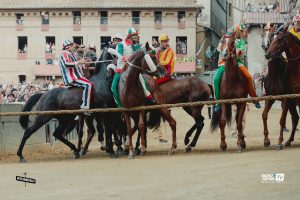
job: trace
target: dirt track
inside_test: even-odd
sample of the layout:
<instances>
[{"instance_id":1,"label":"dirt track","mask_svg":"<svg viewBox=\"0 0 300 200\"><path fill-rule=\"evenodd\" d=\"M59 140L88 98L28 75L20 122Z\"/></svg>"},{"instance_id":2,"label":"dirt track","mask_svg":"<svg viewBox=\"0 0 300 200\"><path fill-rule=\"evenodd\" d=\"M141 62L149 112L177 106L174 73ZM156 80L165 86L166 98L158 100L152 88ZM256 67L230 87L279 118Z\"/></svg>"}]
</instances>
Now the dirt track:
<instances>
[{"instance_id":1,"label":"dirt track","mask_svg":"<svg viewBox=\"0 0 300 200\"><path fill-rule=\"evenodd\" d=\"M267 150L262 148L263 139L262 130L261 112L253 109L247 113L246 135L247 149L244 153L239 154L234 151L236 147L236 139L227 134L228 152L218 152L220 138L219 133L210 134L208 119L196 149L190 154L184 153L183 138L185 132L192 123L191 119L177 109L173 112L178 122L178 153L173 156L168 156L167 151L170 146L170 142L166 144L159 144L155 134L149 134L149 140L148 155L128 161L126 157L115 159L107 158L105 154L99 151L97 143L93 143L87 156L78 160L70 160L71 152L66 149L53 148L50 152L41 151L31 154L25 151L24 155L30 163L26 164L19 164L16 156L12 154L0 156L0 200L13 199L65 199L72 198L72 200L83 199L186 199L242 199L299 199L300 193L299 189L300 181L300 138L298 132L292 147L279 151L274 150L274 145L277 141L279 128L278 124L280 111L272 110L270 117L270 137L272 146ZM271 174L276 173L285 173L285 179L283 183L261 183L261 177L263 173ZM37 185L28 185L24 189L24 184L15 181L15 176L23 174L26 170L29 177L37 178ZM170 141L171 137L167 128L166 138ZM290 128L290 118L286 127ZM286 140L290 133L284 134ZM203 115L207 115L206 108Z\"/></svg>"}]
</instances>

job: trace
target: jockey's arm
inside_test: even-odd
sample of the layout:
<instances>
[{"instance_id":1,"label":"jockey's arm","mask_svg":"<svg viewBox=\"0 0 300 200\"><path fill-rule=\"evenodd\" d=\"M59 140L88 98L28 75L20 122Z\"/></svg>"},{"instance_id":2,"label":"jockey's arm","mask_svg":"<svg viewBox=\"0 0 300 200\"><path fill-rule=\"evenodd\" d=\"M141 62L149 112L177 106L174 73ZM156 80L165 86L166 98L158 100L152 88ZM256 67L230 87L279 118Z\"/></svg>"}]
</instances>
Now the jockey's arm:
<instances>
[{"instance_id":1,"label":"jockey's arm","mask_svg":"<svg viewBox=\"0 0 300 200\"><path fill-rule=\"evenodd\" d=\"M169 66L172 62L174 58L174 54L173 50L169 49L165 51L169 51L167 53L166 59L164 60L160 60L160 63L164 66Z\"/></svg>"},{"instance_id":2,"label":"jockey's arm","mask_svg":"<svg viewBox=\"0 0 300 200\"><path fill-rule=\"evenodd\" d=\"M118 43L116 49L119 54L123 56L124 54L124 50L123 43L119 42L121 43Z\"/></svg>"},{"instance_id":3,"label":"jockey's arm","mask_svg":"<svg viewBox=\"0 0 300 200\"><path fill-rule=\"evenodd\" d=\"M64 52L62 56L66 67L75 67L79 66L79 65L84 63L84 60L76 61L72 60L69 54L65 52Z\"/></svg>"}]
</instances>

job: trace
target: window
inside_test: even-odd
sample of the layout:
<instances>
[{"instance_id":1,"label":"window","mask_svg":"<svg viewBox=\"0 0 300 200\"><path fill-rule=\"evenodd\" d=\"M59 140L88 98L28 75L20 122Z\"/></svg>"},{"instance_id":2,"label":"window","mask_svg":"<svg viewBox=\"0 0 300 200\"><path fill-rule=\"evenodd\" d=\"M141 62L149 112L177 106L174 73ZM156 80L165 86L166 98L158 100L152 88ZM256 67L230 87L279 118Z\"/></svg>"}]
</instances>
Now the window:
<instances>
[{"instance_id":1,"label":"window","mask_svg":"<svg viewBox=\"0 0 300 200\"><path fill-rule=\"evenodd\" d=\"M74 36L73 38L73 42L78 45L82 45L83 43L83 37L81 36Z\"/></svg>"},{"instance_id":2,"label":"window","mask_svg":"<svg viewBox=\"0 0 300 200\"><path fill-rule=\"evenodd\" d=\"M108 12L106 11L101 11L100 14L100 24L108 24Z\"/></svg>"},{"instance_id":3,"label":"window","mask_svg":"<svg viewBox=\"0 0 300 200\"><path fill-rule=\"evenodd\" d=\"M158 48L160 45L159 41L159 37L157 36L152 36L152 45L154 48Z\"/></svg>"},{"instance_id":4,"label":"window","mask_svg":"<svg viewBox=\"0 0 300 200\"><path fill-rule=\"evenodd\" d=\"M79 11L75 11L71 12L73 13L73 24L79 24L80 26L81 22L81 12Z\"/></svg>"},{"instance_id":5,"label":"window","mask_svg":"<svg viewBox=\"0 0 300 200\"><path fill-rule=\"evenodd\" d=\"M108 45L111 41L111 37L109 36L101 36L100 38L100 42L101 46L100 44L100 49L104 49L103 48L108 46Z\"/></svg>"},{"instance_id":6,"label":"window","mask_svg":"<svg viewBox=\"0 0 300 200\"><path fill-rule=\"evenodd\" d=\"M132 11L132 24L140 24L140 11Z\"/></svg>"},{"instance_id":7,"label":"window","mask_svg":"<svg viewBox=\"0 0 300 200\"><path fill-rule=\"evenodd\" d=\"M24 14L22 13L16 13L16 23L20 25L24 24L23 23L24 18Z\"/></svg>"},{"instance_id":8,"label":"window","mask_svg":"<svg viewBox=\"0 0 300 200\"><path fill-rule=\"evenodd\" d=\"M154 22L157 23L162 23L162 12L160 11L155 11L154 14Z\"/></svg>"},{"instance_id":9,"label":"window","mask_svg":"<svg viewBox=\"0 0 300 200\"><path fill-rule=\"evenodd\" d=\"M185 23L185 12L183 11L179 11L178 14L178 22L181 23Z\"/></svg>"},{"instance_id":10,"label":"window","mask_svg":"<svg viewBox=\"0 0 300 200\"><path fill-rule=\"evenodd\" d=\"M44 25L48 25L49 23L49 12L47 11L48 12L43 12L41 13L42 19L42 24Z\"/></svg>"},{"instance_id":11,"label":"window","mask_svg":"<svg viewBox=\"0 0 300 200\"><path fill-rule=\"evenodd\" d=\"M18 39L18 52L21 53L27 53L28 49L27 37L25 36L19 36Z\"/></svg>"},{"instance_id":12,"label":"window","mask_svg":"<svg viewBox=\"0 0 300 200\"><path fill-rule=\"evenodd\" d=\"M18 75L19 81L19 83L25 83L26 81L26 75Z\"/></svg>"},{"instance_id":13,"label":"window","mask_svg":"<svg viewBox=\"0 0 300 200\"><path fill-rule=\"evenodd\" d=\"M53 36L47 36L45 37L46 41L45 48L45 53L55 53L55 37Z\"/></svg>"},{"instance_id":14,"label":"window","mask_svg":"<svg viewBox=\"0 0 300 200\"><path fill-rule=\"evenodd\" d=\"M176 54L187 54L187 37L176 37Z\"/></svg>"},{"instance_id":15,"label":"window","mask_svg":"<svg viewBox=\"0 0 300 200\"><path fill-rule=\"evenodd\" d=\"M228 16L231 17L232 15L232 4L230 3L228 3Z\"/></svg>"}]
</instances>

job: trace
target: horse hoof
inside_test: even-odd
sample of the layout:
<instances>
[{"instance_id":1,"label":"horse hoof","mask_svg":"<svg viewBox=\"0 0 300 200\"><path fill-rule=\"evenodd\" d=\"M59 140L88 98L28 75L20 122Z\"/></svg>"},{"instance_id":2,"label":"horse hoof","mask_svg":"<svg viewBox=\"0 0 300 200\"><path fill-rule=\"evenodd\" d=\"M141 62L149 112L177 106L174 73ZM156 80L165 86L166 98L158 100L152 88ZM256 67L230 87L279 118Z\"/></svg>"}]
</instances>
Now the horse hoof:
<instances>
[{"instance_id":1,"label":"horse hoof","mask_svg":"<svg viewBox=\"0 0 300 200\"><path fill-rule=\"evenodd\" d=\"M20 158L20 163L27 163L26 159L22 158Z\"/></svg>"},{"instance_id":2,"label":"horse hoof","mask_svg":"<svg viewBox=\"0 0 300 200\"><path fill-rule=\"evenodd\" d=\"M187 152L188 153L192 151L192 147L188 146L187 148L186 146L185 152Z\"/></svg>"},{"instance_id":3,"label":"horse hoof","mask_svg":"<svg viewBox=\"0 0 300 200\"><path fill-rule=\"evenodd\" d=\"M227 147L227 144L223 145L220 145L220 151L226 151Z\"/></svg>"},{"instance_id":4,"label":"horse hoof","mask_svg":"<svg viewBox=\"0 0 300 200\"><path fill-rule=\"evenodd\" d=\"M114 152L112 153L110 153L110 158L118 158L118 154L117 156Z\"/></svg>"},{"instance_id":5,"label":"horse hoof","mask_svg":"<svg viewBox=\"0 0 300 200\"><path fill-rule=\"evenodd\" d=\"M283 145L276 145L276 150L282 150L283 149Z\"/></svg>"},{"instance_id":6,"label":"horse hoof","mask_svg":"<svg viewBox=\"0 0 300 200\"><path fill-rule=\"evenodd\" d=\"M79 159L80 157L80 156L79 152L73 152L73 159Z\"/></svg>"},{"instance_id":7,"label":"horse hoof","mask_svg":"<svg viewBox=\"0 0 300 200\"><path fill-rule=\"evenodd\" d=\"M187 145L189 144L190 140L187 136L184 140L184 144Z\"/></svg>"},{"instance_id":8,"label":"horse hoof","mask_svg":"<svg viewBox=\"0 0 300 200\"><path fill-rule=\"evenodd\" d=\"M141 151L140 154L140 156L145 156L147 152L148 151Z\"/></svg>"},{"instance_id":9,"label":"horse hoof","mask_svg":"<svg viewBox=\"0 0 300 200\"><path fill-rule=\"evenodd\" d=\"M141 155L141 149L137 148L135 148L134 153L136 156L139 155Z\"/></svg>"},{"instance_id":10,"label":"horse hoof","mask_svg":"<svg viewBox=\"0 0 300 200\"><path fill-rule=\"evenodd\" d=\"M122 149L117 149L116 153L118 156L122 156L126 155L124 150Z\"/></svg>"},{"instance_id":11,"label":"horse hoof","mask_svg":"<svg viewBox=\"0 0 300 200\"><path fill-rule=\"evenodd\" d=\"M128 156L129 161L130 160L135 158L134 157L133 153L130 153Z\"/></svg>"},{"instance_id":12,"label":"horse hoof","mask_svg":"<svg viewBox=\"0 0 300 200\"><path fill-rule=\"evenodd\" d=\"M246 143L245 142L241 142L241 144L240 145L242 149L246 149Z\"/></svg>"},{"instance_id":13,"label":"horse hoof","mask_svg":"<svg viewBox=\"0 0 300 200\"><path fill-rule=\"evenodd\" d=\"M288 140L285 144L286 148L287 147L291 146L291 142L289 141Z\"/></svg>"},{"instance_id":14,"label":"horse hoof","mask_svg":"<svg viewBox=\"0 0 300 200\"><path fill-rule=\"evenodd\" d=\"M240 147L239 145L236 151L238 153L242 153L244 148L240 145Z\"/></svg>"},{"instance_id":15,"label":"horse hoof","mask_svg":"<svg viewBox=\"0 0 300 200\"><path fill-rule=\"evenodd\" d=\"M105 151L106 150L106 146L105 145L101 145L100 148L101 151Z\"/></svg>"},{"instance_id":16,"label":"horse hoof","mask_svg":"<svg viewBox=\"0 0 300 200\"><path fill-rule=\"evenodd\" d=\"M169 150L168 154L169 156L174 155L175 155L175 151L176 150L173 149Z\"/></svg>"},{"instance_id":17,"label":"horse hoof","mask_svg":"<svg viewBox=\"0 0 300 200\"><path fill-rule=\"evenodd\" d=\"M87 152L83 150L80 151L80 156L85 156Z\"/></svg>"},{"instance_id":18,"label":"horse hoof","mask_svg":"<svg viewBox=\"0 0 300 200\"><path fill-rule=\"evenodd\" d=\"M266 142L264 142L264 147L266 148L270 147L270 141Z\"/></svg>"}]
</instances>

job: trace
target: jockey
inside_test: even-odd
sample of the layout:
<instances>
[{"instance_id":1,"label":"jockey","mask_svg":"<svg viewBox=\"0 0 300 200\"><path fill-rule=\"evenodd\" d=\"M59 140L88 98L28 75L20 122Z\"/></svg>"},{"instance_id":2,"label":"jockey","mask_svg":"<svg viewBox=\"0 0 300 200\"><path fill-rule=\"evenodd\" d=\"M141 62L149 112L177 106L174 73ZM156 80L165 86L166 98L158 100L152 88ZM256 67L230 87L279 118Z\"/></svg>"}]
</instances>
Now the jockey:
<instances>
[{"instance_id":1,"label":"jockey","mask_svg":"<svg viewBox=\"0 0 300 200\"><path fill-rule=\"evenodd\" d=\"M116 102L119 108L120 106L121 108L121 104L118 93L118 85L120 77L120 76L128 58L135 52L141 49L141 47L139 43L139 33L133 28L129 28L127 32L127 35L125 40L119 43L118 44L116 48L117 52L123 57L117 59L119 60L117 62L117 67L115 71L115 75L112 84L112 89L111 87ZM145 94L146 98L152 101L153 101L153 98L146 86L145 80L143 78L141 74L139 78Z\"/></svg>"},{"instance_id":2,"label":"jockey","mask_svg":"<svg viewBox=\"0 0 300 200\"><path fill-rule=\"evenodd\" d=\"M123 38L122 39L122 35L117 33L118 34L113 35L112 39L111 48L117 48L115 47L119 44L118 43L122 42Z\"/></svg>"},{"instance_id":3,"label":"jockey","mask_svg":"<svg viewBox=\"0 0 300 200\"><path fill-rule=\"evenodd\" d=\"M96 53L96 46L94 44L90 44L88 47L88 49Z\"/></svg>"},{"instance_id":4,"label":"jockey","mask_svg":"<svg viewBox=\"0 0 300 200\"><path fill-rule=\"evenodd\" d=\"M294 17L293 20L293 25L291 29L289 29L289 32L293 34L295 36L300 40L300 15L298 15Z\"/></svg>"},{"instance_id":5,"label":"jockey","mask_svg":"<svg viewBox=\"0 0 300 200\"><path fill-rule=\"evenodd\" d=\"M245 29L244 24L238 24L234 25L229 29L224 37L228 37L231 33L236 33L236 38L235 42L237 54L237 62L241 70L245 76L248 82L248 86L249 94L252 97L257 97L254 86L252 78L244 64L244 60L246 56L247 52L247 46L245 40L241 38L241 31L243 31L244 27ZM219 48L222 44L219 44L218 51L220 51L220 53L218 67L217 73L215 74L214 81L215 97L218 101L220 98L220 85L223 73L224 73L225 69L225 62L222 58L222 56L225 53L221 51L223 50ZM215 107L215 111L217 111L220 109L220 105L218 103ZM255 103L256 108L260 108L261 107L258 101L257 103Z\"/></svg>"},{"instance_id":6,"label":"jockey","mask_svg":"<svg viewBox=\"0 0 300 200\"><path fill-rule=\"evenodd\" d=\"M157 49L156 54L157 59L159 60L162 65L163 66L164 66L167 72L167 76L163 77L156 79L156 81L159 85L160 84L164 83L172 79L171 77L173 73L174 69L175 60L175 56L174 52L170 46L169 45L169 38L167 34L162 34L159 36L159 40L161 44L161 46Z\"/></svg>"},{"instance_id":7,"label":"jockey","mask_svg":"<svg viewBox=\"0 0 300 200\"><path fill-rule=\"evenodd\" d=\"M77 61L77 60L74 53L75 44L69 40L65 40L63 44L63 50L61 54L59 63L61 72L65 86L73 86L81 88L83 88L82 103L83 104L79 107L82 109L88 109L90 108L90 104L93 91L94 84L85 78L83 76L79 67L86 61L82 60ZM87 114L89 113L84 113Z\"/></svg>"}]
</instances>

